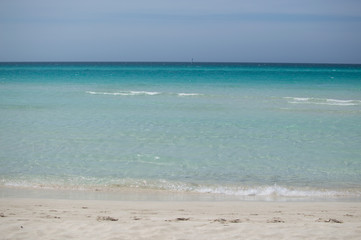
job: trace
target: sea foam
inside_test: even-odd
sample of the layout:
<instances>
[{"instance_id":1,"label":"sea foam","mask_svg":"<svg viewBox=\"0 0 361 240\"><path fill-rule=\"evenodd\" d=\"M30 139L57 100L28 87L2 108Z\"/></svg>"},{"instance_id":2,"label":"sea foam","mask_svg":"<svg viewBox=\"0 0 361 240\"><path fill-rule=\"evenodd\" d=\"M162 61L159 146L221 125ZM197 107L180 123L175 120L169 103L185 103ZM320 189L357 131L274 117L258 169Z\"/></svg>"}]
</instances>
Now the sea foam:
<instances>
[{"instance_id":1,"label":"sea foam","mask_svg":"<svg viewBox=\"0 0 361 240\"><path fill-rule=\"evenodd\" d=\"M166 95L170 95L182 97L195 96L201 96L204 94L196 93L182 93L162 92L142 91L127 91L107 92L102 92L90 91L86 91L87 94L98 95L103 95L122 96L147 96Z\"/></svg>"},{"instance_id":2,"label":"sea foam","mask_svg":"<svg viewBox=\"0 0 361 240\"><path fill-rule=\"evenodd\" d=\"M343 106L356 106L361 105L361 100L344 100L336 99L320 98L316 98L298 97L285 97L283 98L288 100L288 103L295 104L309 104L324 105Z\"/></svg>"},{"instance_id":3,"label":"sea foam","mask_svg":"<svg viewBox=\"0 0 361 240\"><path fill-rule=\"evenodd\" d=\"M86 91L86 93L94 95L103 95L124 96L128 96L145 95L150 95L150 96L162 94L160 92L156 92L140 91L128 91L110 92L102 92Z\"/></svg>"},{"instance_id":4,"label":"sea foam","mask_svg":"<svg viewBox=\"0 0 361 240\"><path fill-rule=\"evenodd\" d=\"M213 194L216 198L221 196L249 200L259 199L259 200L316 199L338 199L342 198L357 199L361 198L361 189L328 189L301 187L281 186L276 184L272 185L255 186L239 185L200 184L194 184L185 182L173 181L162 179L138 179L126 178L120 179L112 178L78 177L73 176L64 179L60 178L43 177L39 178L32 178L8 179L4 178L0 180L0 186L16 188L41 189L88 190L101 190L107 192L116 192L124 189L153 190L158 190L182 193Z\"/></svg>"},{"instance_id":5,"label":"sea foam","mask_svg":"<svg viewBox=\"0 0 361 240\"><path fill-rule=\"evenodd\" d=\"M200 96L203 94L195 93L179 93L176 95L181 96Z\"/></svg>"}]
</instances>

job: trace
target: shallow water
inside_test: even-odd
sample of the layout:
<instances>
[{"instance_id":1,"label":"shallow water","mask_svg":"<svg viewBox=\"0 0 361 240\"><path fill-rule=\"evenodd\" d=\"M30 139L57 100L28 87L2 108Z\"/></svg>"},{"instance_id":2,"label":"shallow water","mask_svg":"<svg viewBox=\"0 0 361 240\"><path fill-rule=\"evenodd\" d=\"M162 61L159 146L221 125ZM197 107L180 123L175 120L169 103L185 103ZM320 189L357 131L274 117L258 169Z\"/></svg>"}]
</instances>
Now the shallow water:
<instances>
[{"instance_id":1,"label":"shallow water","mask_svg":"<svg viewBox=\"0 0 361 240\"><path fill-rule=\"evenodd\" d=\"M0 171L1 186L9 186L72 189L118 189L122 188L163 189L181 192L214 193L236 196L328 197L333 198L349 197L361 198L361 81L361 65L205 64L147 63L38 63L28 64L2 63L0 67Z\"/></svg>"}]
</instances>

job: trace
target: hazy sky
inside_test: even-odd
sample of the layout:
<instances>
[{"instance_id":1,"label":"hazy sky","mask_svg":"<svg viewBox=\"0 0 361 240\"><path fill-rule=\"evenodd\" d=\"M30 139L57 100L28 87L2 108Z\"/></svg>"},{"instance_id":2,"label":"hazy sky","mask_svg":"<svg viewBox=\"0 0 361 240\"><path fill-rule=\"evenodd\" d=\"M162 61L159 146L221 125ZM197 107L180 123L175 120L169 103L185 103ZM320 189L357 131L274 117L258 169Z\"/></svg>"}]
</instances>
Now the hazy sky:
<instances>
[{"instance_id":1,"label":"hazy sky","mask_svg":"<svg viewBox=\"0 0 361 240\"><path fill-rule=\"evenodd\" d=\"M180 0L55 0L0 0L0 61L191 61L192 57L196 61L257 62L313 62L336 63L361 63L361 1L356 0Z\"/></svg>"}]
</instances>

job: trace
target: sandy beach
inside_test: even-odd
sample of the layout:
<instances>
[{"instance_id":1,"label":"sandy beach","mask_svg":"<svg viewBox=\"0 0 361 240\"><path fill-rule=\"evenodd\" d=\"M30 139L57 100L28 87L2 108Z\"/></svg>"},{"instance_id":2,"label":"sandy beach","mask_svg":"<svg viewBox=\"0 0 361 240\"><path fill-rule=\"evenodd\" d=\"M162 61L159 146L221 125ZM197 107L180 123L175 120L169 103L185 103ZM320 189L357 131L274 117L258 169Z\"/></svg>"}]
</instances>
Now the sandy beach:
<instances>
[{"instance_id":1,"label":"sandy beach","mask_svg":"<svg viewBox=\"0 0 361 240\"><path fill-rule=\"evenodd\" d=\"M358 239L361 235L361 202L275 202L217 201L110 201L16 198L0 198L0 239L208 239L349 239Z\"/></svg>"}]
</instances>

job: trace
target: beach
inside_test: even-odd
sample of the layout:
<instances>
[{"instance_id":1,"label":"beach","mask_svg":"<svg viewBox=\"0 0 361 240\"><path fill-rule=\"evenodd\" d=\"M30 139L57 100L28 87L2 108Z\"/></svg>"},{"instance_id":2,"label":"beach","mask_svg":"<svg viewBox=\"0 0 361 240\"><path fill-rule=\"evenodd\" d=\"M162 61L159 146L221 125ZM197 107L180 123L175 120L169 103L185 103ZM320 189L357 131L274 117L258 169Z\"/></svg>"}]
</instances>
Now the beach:
<instances>
[{"instance_id":1,"label":"beach","mask_svg":"<svg viewBox=\"0 0 361 240\"><path fill-rule=\"evenodd\" d=\"M361 202L258 202L236 201L118 201L29 198L0 198L0 225L1 239L161 239L359 239L361 232Z\"/></svg>"},{"instance_id":2,"label":"beach","mask_svg":"<svg viewBox=\"0 0 361 240\"><path fill-rule=\"evenodd\" d=\"M65 239L104 240L155 240L324 239L361 240L361 1L269 1L265 0L223 1L84 1L38 1L15 0L0 2L0 240L61 240Z\"/></svg>"},{"instance_id":3,"label":"beach","mask_svg":"<svg viewBox=\"0 0 361 240\"><path fill-rule=\"evenodd\" d=\"M0 239L329 239L359 239L361 235L361 124L361 65L317 64L208 63L69 62L55 63L0 63Z\"/></svg>"}]
</instances>

